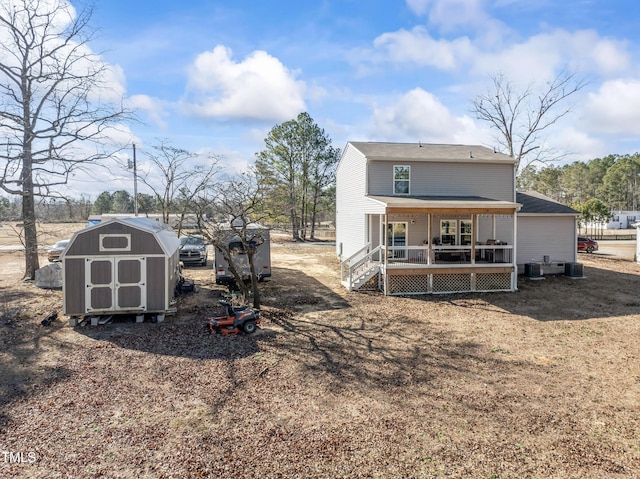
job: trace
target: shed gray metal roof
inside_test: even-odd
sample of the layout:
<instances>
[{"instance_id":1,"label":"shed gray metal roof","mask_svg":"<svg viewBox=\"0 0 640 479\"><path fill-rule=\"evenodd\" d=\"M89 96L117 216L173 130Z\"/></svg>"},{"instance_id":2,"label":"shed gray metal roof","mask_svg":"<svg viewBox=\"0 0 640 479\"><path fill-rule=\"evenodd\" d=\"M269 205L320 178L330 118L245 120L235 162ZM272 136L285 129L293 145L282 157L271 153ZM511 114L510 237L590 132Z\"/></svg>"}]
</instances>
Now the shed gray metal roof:
<instances>
[{"instance_id":1,"label":"shed gray metal roof","mask_svg":"<svg viewBox=\"0 0 640 479\"><path fill-rule=\"evenodd\" d=\"M101 229L110 224L115 223L123 224L141 230L145 231L154 235L165 254L170 256L176 252L180 246L179 240L172 228L165 223L144 217L129 217L125 218L116 218L90 226L82 230L75 232L70 242L74 242L78 236L85 234L87 231Z\"/></svg>"},{"instance_id":2,"label":"shed gray metal roof","mask_svg":"<svg viewBox=\"0 0 640 479\"><path fill-rule=\"evenodd\" d=\"M548 214L571 215L579 215L579 212L540 193L533 191L529 191L525 192L516 192L516 201L523 205L519 213L520 214Z\"/></svg>"},{"instance_id":3,"label":"shed gray metal roof","mask_svg":"<svg viewBox=\"0 0 640 479\"><path fill-rule=\"evenodd\" d=\"M515 160L509 156L502 153L496 152L492 149L479 145L441 144L409 143L374 142L348 142L370 160L393 160L422 161L475 162L500 163L515 164Z\"/></svg>"}]
</instances>

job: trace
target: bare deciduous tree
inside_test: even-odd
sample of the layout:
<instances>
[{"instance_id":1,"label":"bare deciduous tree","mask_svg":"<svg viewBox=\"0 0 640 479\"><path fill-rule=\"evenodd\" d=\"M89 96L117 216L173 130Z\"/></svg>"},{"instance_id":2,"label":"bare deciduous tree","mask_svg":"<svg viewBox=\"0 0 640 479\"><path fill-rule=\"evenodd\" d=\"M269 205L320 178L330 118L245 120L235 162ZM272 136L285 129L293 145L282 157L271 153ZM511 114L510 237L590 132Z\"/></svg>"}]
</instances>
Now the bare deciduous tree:
<instances>
[{"instance_id":1,"label":"bare deciduous tree","mask_svg":"<svg viewBox=\"0 0 640 479\"><path fill-rule=\"evenodd\" d=\"M0 188L9 194L21 197L25 240L25 279L33 279L39 266L35 210L37 197L62 197L58 188L66 183L73 172L111 155L109 130L129 114L122 106L122 97L112 90L109 81L114 75L97 54L91 52L88 43L92 38L89 23L92 13L90 7L77 12L69 2L61 0L14 0L0 2L0 139Z\"/></svg>"},{"instance_id":2,"label":"bare deciduous tree","mask_svg":"<svg viewBox=\"0 0 640 479\"><path fill-rule=\"evenodd\" d=\"M249 267L249 271L254 308L260 308L259 276L256 271L254 258L259 246L266 241L265 229L259 227L259 223L267 218L264 209L264 197L261 185L257 182L255 173L245 173L218 185L219 193L216 203L217 218L210 222L210 227L207 231L208 238L223 255L229 266L229 270L235 278L235 283L242 292L245 302L249 302L251 295L242 273L239 269L239 263L236 259L238 254L246 255ZM240 243L241 247L235 250L230 247L230 243L235 244Z\"/></svg>"},{"instance_id":3,"label":"bare deciduous tree","mask_svg":"<svg viewBox=\"0 0 640 479\"><path fill-rule=\"evenodd\" d=\"M194 208L201 209L204 199L210 195L215 177L218 172L219 158L211 155L204 157L180 148L173 147L164 140L152 147L152 151L146 152L153 169L142 173L141 180L152 192L161 211L164 222L168 224L170 214L179 214L181 219L178 225L178 234L182 226L182 220L189 211Z\"/></svg>"},{"instance_id":4,"label":"bare deciduous tree","mask_svg":"<svg viewBox=\"0 0 640 479\"><path fill-rule=\"evenodd\" d=\"M571 112L571 105L566 105L566 100L584 87L585 83L575 78L575 74L563 70L553 80L538 88L532 85L520 91L502 74L492 76L493 88L485 94L480 95L473 100L472 111L478 119L488 123L491 128L497 131L496 140L509 156L515 159L518 172L534 162L546 162L559 160L564 154L545 147L545 136L552 125Z\"/></svg>"}]
</instances>

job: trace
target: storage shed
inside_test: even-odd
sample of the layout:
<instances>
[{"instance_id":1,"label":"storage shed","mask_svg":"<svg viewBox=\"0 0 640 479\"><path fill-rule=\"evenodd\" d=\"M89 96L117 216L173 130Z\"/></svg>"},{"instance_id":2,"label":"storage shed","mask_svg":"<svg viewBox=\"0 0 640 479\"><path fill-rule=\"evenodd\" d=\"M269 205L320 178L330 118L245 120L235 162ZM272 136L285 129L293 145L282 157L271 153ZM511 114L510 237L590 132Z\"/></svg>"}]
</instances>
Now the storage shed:
<instances>
[{"instance_id":1,"label":"storage shed","mask_svg":"<svg viewBox=\"0 0 640 479\"><path fill-rule=\"evenodd\" d=\"M70 324L75 325L80 318L88 317L97 318L101 316L117 314L135 314L137 321L143 321L145 314L154 316L156 320L162 321L165 314L175 313L174 297L177 283L180 277L179 242L177 235L166 224L147 218L136 217L132 218L118 218L86 228L75 233L61 257L63 272L63 312L70 317Z\"/></svg>"}]
</instances>

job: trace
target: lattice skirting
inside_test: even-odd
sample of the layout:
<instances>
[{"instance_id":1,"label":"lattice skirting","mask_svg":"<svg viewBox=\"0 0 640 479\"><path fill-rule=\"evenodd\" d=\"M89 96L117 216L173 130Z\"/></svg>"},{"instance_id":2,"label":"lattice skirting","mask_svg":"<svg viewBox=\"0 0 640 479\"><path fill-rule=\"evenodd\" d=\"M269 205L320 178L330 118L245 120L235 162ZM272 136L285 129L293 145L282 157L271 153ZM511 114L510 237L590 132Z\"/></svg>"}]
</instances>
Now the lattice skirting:
<instances>
[{"instance_id":1,"label":"lattice skirting","mask_svg":"<svg viewBox=\"0 0 640 479\"><path fill-rule=\"evenodd\" d=\"M497 272L495 273L462 273L423 275L388 275L387 280L387 289L386 294L391 295L414 294L443 293L457 293L481 291L511 291L511 272Z\"/></svg>"},{"instance_id":2,"label":"lattice skirting","mask_svg":"<svg viewBox=\"0 0 640 479\"><path fill-rule=\"evenodd\" d=\"M416 294L428 292L429 286L429 275L415 275L410 276L396 275L387 275L387 295L400 294Z\"/></svg>"},{"instance_id":3,"label":"lattice skirting","mask_svg":"<svg viewBox=\"0 0 640 479\"><path fill-rule=\"evenodd\" d=\"M471 274L447 274L433 275L433 293L459 292L467 292L472 290L471 285Z\"/></svg>"},{"instance_id":4,"label":"lattice skirting","mask_svg":"<svg viewBox=\"0 0 640 479\"><path fill-rule=\"evenodd\" d=\"M378 273L371 278L365 283L360 287L357 289L360 291L379 291L380 289L380 274Z\"/></svg>"},{"instance_id":5,"label":"lattice skirting","mask_svg":"<svg viewBox=\"0 0 640 479\"><path fill-rule=\"evenodd\" d=\"M502 290L511 291L511 273L478 273L476 276L476 280L475 291L498 291Z\"/></svg>"}]
</instances>

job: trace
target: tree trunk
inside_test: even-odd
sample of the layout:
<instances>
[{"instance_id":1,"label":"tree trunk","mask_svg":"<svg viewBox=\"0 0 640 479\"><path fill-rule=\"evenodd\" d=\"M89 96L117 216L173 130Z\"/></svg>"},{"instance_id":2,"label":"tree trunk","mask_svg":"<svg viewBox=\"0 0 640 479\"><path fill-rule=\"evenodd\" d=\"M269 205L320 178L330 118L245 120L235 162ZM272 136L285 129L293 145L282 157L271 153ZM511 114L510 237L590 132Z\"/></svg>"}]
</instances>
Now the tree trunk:
<instances>
[{"instance_id":1,"label":"tree trunk","mask_svg":"<svg viewBox=\"0 0 640 479\"><path fill-rule=\"evenodd\" d=\"M301 234L300 235L303 241L306 241L307 237L307 222L308 218L307 207L307 199L306 182L303 178L303 188L301 202L301 211L300 226L300 230Z\"/></svg>"},{"instance_id":2,"label":"tree trunk","mask_svg":"<svg viewBox=\"0 0 640 479\"><path fill-rule=\"evenodd\" d=\"M254 262L255 251L248 251L247 253L251 276L251 282L253 294L253 308L259 309L261 304L260 299L260 294L258 284L258 279L256 274ZM248 303L248 298L246 298L246 302Z\"/></svg>"},{"instance_id":3,"label":"tree trunk","mask_svg":"<svg viewBox=\"0 0 640 479\"><path fill-rule=\"evenodd\" d=\"M312 240L315 239L315 229L316 223L317 209L318 193L317 188L314 188L313 198L312 202L311 221L311 228L310 237Z\"/></svg>"},{"instance_id":4,"label":"tree trunk","mask_svg":"<svg viewBox=\"0 0 640 479\"><path fill-rule=\"evenodd\" d=\"M37 239L37 233L35 213L35 204L33 190L33 182L31 174L32 169L30 148L24 150L25 151L22 175L22 189L23 193L22 206L22 214L24 227L25 251L25 271L24 280L34 280L36 270L39 269L39 263Z\"/></svg>"},{"instance_id":5,"label":"tree trunk","mask_svg":"<svg viewBox=\"0 0 640 479\"><path fill-rule=\"evenodd\" d=\"M292 207L290 211L290 215L292 231L292 238L294 241L298 241L300 239L298 225L298 219L296 214L295 207Z\"/></svg>"}]
</instances>

